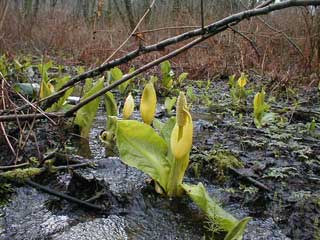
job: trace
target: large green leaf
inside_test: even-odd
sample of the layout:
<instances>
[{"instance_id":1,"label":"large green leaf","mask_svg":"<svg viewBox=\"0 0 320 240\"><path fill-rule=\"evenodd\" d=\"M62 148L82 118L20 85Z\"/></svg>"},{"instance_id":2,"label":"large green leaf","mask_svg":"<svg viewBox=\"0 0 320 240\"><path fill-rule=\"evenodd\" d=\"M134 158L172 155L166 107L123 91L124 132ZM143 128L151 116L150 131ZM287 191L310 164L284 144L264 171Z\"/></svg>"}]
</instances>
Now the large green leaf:
<instances>
[{"instance_id":1,"label":"large green leaf","mask_svg":"<svg viewBox=\"0 0 320 240\"><path fill-rule=\"evenodd\" d=\"M248 223L252 218L251 217L247 217L238 222L240 223L238 223L232 230L230 230L226 237L225 236L224 240L241 240L243 236L245 229Z\"/></svg>"},{"instance_id":2,"label":"large green leaf","mask_svg":"<svg viewBox=\"0 0 320 240\"><path fill-rule=\"evenodd\" d=\"M237 219L227 212L222 208L210 197L202 183L200 183L197 185L182 184L183 188L190 197L198 206L201 210L205 212L208 217L217 221L216 224L218 224L224 231L228 232L238 225L239 221Z\"/></svg>"},{"instance_id":3,"label":"large green leaf","mask_svg":"<svg viewBox=\"0 0 320 240\"><path fill-rule=\"evenodd\" d=\"M100 98L101 97L98 97L78 110L76 115L75 122L80 128L81 130L81 136L87 138L89 135L90 130L97 111L99 106ZM104 79L100 78L96 84L81 98L81 102L82 101L87 98L96 93L103 88L104 84Z\"/></svg>"},{"instance_id":4,"label":"large green leaf","mask_svg":"<svg viewBox=\"0 0 320 240\"><path fill-rule=\"evenodd\" d=\"M166 142L157 134L153 128L146 124L133 120L118 120L117 125L116 138L121 160L125 163L142 171L149 175L151 178L158 182L163 189L166 189L169 171L168 164L166 157L168 149Z\"/></svg>"}]
</instances>

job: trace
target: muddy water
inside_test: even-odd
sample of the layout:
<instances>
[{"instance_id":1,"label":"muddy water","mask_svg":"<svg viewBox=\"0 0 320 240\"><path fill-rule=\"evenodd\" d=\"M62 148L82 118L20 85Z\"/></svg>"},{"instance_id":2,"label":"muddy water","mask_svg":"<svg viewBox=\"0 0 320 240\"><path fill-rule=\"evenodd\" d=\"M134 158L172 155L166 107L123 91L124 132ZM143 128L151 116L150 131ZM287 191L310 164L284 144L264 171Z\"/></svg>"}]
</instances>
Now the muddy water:
<instances>
[{"instance_id":1,"label":"muddy water","mask_svg":"<svg viewBox=\"0 0 320 240\"><path fill-rule=\"evenodd\" d=\"M0 210L0 239L6 240L17 239L53 239L60 240L75 239L79 240L96 239L135 239L139 240L156 239L203 239L206 233L205 225L206 221L204 216L189 199L185 198L176 200L167 199L155 194L149 180L148 176L136 169L128 167L121 163L118 157L105 157L105 148L99 143L98 135L105 125L105 117L103 109L100 109L90 136L89 146L94 159L100 161L96 167L76 170L71 174L65 173L58 174L56 178L50 182L50 186L62 190L67 190L70 194L81 197L86 194L87 198L95 194L92 189L105 193L96 203L105 205L108 210L98 213L74 205L28 187L18 187L9 204ZM189 173L185 180L194 183L201 181L205 184L210 194L216 197L225 207L229 211L237 217L242 218L251 214L250 210L242 206L236 201L232 201L232 195L224 190L222 186L213 184L205 178L195 178ZM249 224L244 239L287 239L270 216L265 217L255 217ZM204 135L203 139L210 137L210 132L205 133L203 129L212 125L204 115L195 114L195 136L200 139L195 144L202 144L200 136Z\"/></svg>"}]
</instances>

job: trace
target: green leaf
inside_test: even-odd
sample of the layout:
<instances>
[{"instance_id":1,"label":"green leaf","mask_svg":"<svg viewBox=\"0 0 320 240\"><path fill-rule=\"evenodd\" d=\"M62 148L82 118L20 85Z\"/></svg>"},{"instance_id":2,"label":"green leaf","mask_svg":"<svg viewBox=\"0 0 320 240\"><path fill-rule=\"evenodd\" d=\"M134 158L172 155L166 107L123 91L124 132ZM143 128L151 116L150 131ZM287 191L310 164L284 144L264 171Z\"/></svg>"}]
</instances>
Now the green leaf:
<instances>
[{"instance_id":1,"label":"green leaf","mask_svg":"<svg viewBox=\"0 0 320 240\"><path fill-rule=\"evenodd\" d=\"M163 62L160 65L162 77L162 83L165 88L170 88L172 85L172 81L173 83L172 77L173 73L171 69L171 65L169 61L168 60Z\"/></svg>"},{"instance_id":2,"label":"green leaf","mask_svg":"<svg viewBox=\"0 0 320 240\"><path fill-rule=\"evenodd\" d=\"M178 83L180 84L187 78L188 74L189 73L184 73L186 72L182 73L181 73L178 78Z\"/></svg>"},{"instance_id":3,"label":"green leaf","mask_svg":"<svg viewBox=\"0 0 320 240\"><path fill-rule=\"evenodd\" d=\"M38 64L38 69L42 78L42 82L43 80L46 84L49 81L48 72L49 69L52 68L53 64L52 61L50 61L44 64Z\"/></svg>"},{"instance_id":4,"label":"green leaf","mask_svg":"<svg viewBox=\"0 0 320 240\"><path fill-rule=\"evenodd\" d=\"M51 93L50 86L49 87L50 83L47 82L43 79L42 78L40 85L40 95L39 93L40 99L41 99L45 98L51 95L52 91Z\"/></svg>"},{"instance_id":5,"label":"green leaf","mask_svg":"<svg viewBox=\"0 0 320 240\"><path fill-rule=\"evenodd\" d=\"M168 145L169 146L170 146L170 142L171 134L176 122L176 118L175 117L171 117L171 118L167 120L167 121L164 125L160 131L160 136L165 140Z\"/></svg>"},{"instance_id":6,"label":"green leaf","mask_svg":"<svg viewBox=\"0 0 320 240\"><path fill-rule=\"evenodd\" d=\"M101 97L98 97L78 110L76 115L75 122L80 128L81 130L81 136L85 138L88 138L91 127L97 111L99 106L100 98ZM80 101L82 101L87 98L96 93L103 88L104 84L104 79L100 78L93 88L86 93L81 99Z\"/></svg>"},{"instance_id":7,"label":"green leaf","mask_svg":"<svg viewBox=\"0 0 320 240\"><path fill-rule=\"evenodd\" d=\"M71 76L65 76L63 77L57 78L56 80L55 89L58 90L68 81L69 81L70 77Z\"/></svg>"},{"instance_id":8,"label":"green leaf","mask_svg":"<svg viewBox=\"0 0 320 240\"><path fill-rule=\"evenodd\" d=\"M109 120L109 117L112 116L116 116L118 115L118 111L116 101L112 92L107 92L105 95L105 105L107 117L107 128L105 129L109 129L111 124Z\"/></svg>"},{"instance_id":9,"label":"green leaf","mask_svg":"<svg viewBox=\"0 0 320 240\"><path fill-rule=\"evenodd\" d=\"M49 108L45 110L47 111L45 112L54 112L62 110L66 110L64 107L64 105L69 96L73 93L74 88L73 87L69 89L68 89L63 96L59 98L60 99ZM68 80L69 82L70 76L66 76L61 78L56 79L56 82L55 89L60 89Z\"/></svg>"},{"instance_id":10,"label":"green leaf","mask_svg":"<svg viewBox=\"0 0 320 240\"><path fill-rule=\"evenodd\" d=\"M121 94L125 94L127 89L129 85L134 79L134 77L132 78L121 84L120 84L118 88ZM135 69L133 66L131 69L130 67L129 74L135 71ZM122 77L119 79L120 80Z\"/></svg>"},{"instance_id":11,"label":"green leaf","mask_svg":"<svg viewBox=\"0 0 320 240\"><path fill-rule=\"evenodd\" d=\"M84 87L83 92L86 93L90 91L91 88L92 90L93 84L93 79L92 78L88 78L85 80L85 84Z\"/></svg>"},{"instance_id":12,"label":"green leaf","mask_svg":"<svg viewBox=\"0 0 320 240\"><path fill-rule=\"evenodd\" d=\"M74 89L73 87L69 89L68 89L63 96L59 98L60 99L49 108L45 110L47 111L45 112L56 112L61 110L65 110L65 111L68 109L64 108L64 106L66 103L66 101L68 98L72 93Z\"/></svg>"},{"instance_id":13,"label":"green leaf","mask_svg":"<svg viewBox=\"0 0 320 240\"><path fill-rule=\"evenodd\" d=\"M165 124L159 120L160 119L155 118L152 123L153 127L158 131L160 132L164 126Z\"/></svg>"},{"instance_id":14,"label":"green leaf","mask_svg":"<svg viewBox=\"0 0 320 240\"><path fill-rule=\"evenodd\" d=\"M112 79L112 82L120 80L123 76L123 74L121 70L122 69L120 69L117 67L113 68L110 70L110 71Z\"/></svg>"},{"instance_id":15,"label":"green leaf","mask_svg":"<svg viewBox=\"0 0 320 240\"><path fill-rule=\"evenodd\" d=\"M170 114L174 105L175 105L177 97L176 99L176 97L170 98L171 97L167 97L166 96L164 105L166 110L168 114Z\"/></svg>"},{"instance_id":16,"label":"green leaf","mask_svg":"<svg viewBox=\"0 0 320 240\"><path fill-rule=\"evenodd\" d=\"M118 120L117 125L116 138L121 160L125 163L142 171L147 174L153 179L158 182L163 189L166 189L169 171L166 156L168 149L166 142L157 134L153 128L146 124L133 120Z\"/></svg>"},{"instance_id":17,"label":"green leaf","mask_svg":"<svg viewBox=\"0 0 320 240\"><path fill-rule=\"evenodd\" d=\"M197 184L199 185L194 185L182 184L182 187L193 201L197 204L200 209L205 212L205 213L210 219L214 219L217 223L224 231L228 232L238 225L239 221L237 219L227 212L222 208L211 198L210 197L202 183Z\"/></svg>"},{"instance_id":18,"label":"green leaf","mask_svg":"<svg viewBox=\"0 0 320 240\"><path fill-rule=\"evenodd\" d=\"M232 230L230 230L226 237L225 236L224 240L241 240L244 233L246 227L248 223L252 218L251 217L247 217L238 222L240 223L238 223Z\"/></svg>"},{"instance_id":19,"label":"green leaf","mask_svg":"<svg viewBox=\"0 0 320 240\"><path fill-rule=\"evenodd\" d=\"M163 62L160 64L160 66L162 75L166 75L170 73L169 72L171 71L171 65L169 61L167 60Z\"/></svg>"}]
</instances>

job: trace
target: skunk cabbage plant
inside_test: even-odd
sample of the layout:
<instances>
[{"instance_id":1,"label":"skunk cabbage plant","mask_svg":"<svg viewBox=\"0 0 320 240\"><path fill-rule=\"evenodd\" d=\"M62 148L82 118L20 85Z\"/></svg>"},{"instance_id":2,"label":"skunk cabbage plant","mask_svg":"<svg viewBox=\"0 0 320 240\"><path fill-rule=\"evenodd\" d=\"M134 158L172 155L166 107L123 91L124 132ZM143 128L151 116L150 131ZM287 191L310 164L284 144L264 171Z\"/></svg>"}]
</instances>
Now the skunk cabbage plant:
<instances>
[{"instance_id":1,"label":"skunk cabbage plant","mask_svg":"<svg viewBox=\"0 0 320 240\"><path fill-rule=\"evenodd\" d=\"M154 116L148 116L148 124L134 120L116 120L116 141L121 160L128 165L139 169L151 177L154 181L156 191L169 197L178 197L182 195L186 192L192 199L209 217L214 218L221 229L227 233L225 240L241 240L246 224L251 219L238 220L224 210L212 199L209 196L202 184L196 186L183 184L183 179L189 163L189 155L192 147L193 129L192 117L187 106L187 101L183 92L180 92L176 106L177 113L176 118L172 117L164 124L153 120L154 126L158 127L157 131L150 126L149 123ZM154 105L141 107L143 111L149 107L153 109ZM154 104L156 101L149 101L142 104ZM149 112L154 114L154 110Z\"/></svg>"},{"instance_id":2,"label":"skunk cabbage plant","mask_svg":"<svg viewBox=\"0 0 320 240\"><path fill-rule=\"evenodd\" d=\"M267 112L269 109L270 108L268 104L265 103L265 91L263 90L260 92L259 92L255 95L253 103L254 107L254 122L257 128L261 128L262 127L269 122L273 121L274 117L274 115L273 113L269 113Z\"/></svg>"},{"instance_id":3,"label":"skunk cabbage plant","mask_svg":"<svg viewBox=\"0 0 320 240\"><path fill-rule=\"evenodd\" d=\"M75 123L80 127L81 135L82 137L87 138L89 137L90 130L97 112L99 106L100 98L101 97L98 97L78 110L76 114ZM91 96L102 89L104 85L104 78L100 78L94 86L87 92L84 95L80 100L81 101L82 101Z\"/></svg>"},{"instance_id":4,"label":"skunk cabbage plant","mask_svg":"<svg viewBox=\"0 0 320 240\"><path fill-rule=\"evenodd\" d=\"M243 73L241 73L241 75L239 79L238 80L238 84L240 88L244 88L247 83L247 76Z\"/></svg>"}]
</instances>

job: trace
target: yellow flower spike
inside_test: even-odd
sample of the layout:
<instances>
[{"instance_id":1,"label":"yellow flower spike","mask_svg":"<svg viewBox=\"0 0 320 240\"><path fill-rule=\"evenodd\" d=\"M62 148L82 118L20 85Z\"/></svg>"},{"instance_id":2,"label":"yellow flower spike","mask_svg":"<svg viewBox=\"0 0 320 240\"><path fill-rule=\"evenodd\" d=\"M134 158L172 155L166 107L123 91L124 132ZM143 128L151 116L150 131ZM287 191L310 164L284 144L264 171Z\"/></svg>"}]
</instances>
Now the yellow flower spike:
<instances>
[{"instance_id":1,"label":"yellow flower spike","mask_svg":"<svg viewBox=\"0 0 320 240\"><path fill-rule=\"evenodd\" d=\"M142 118L145 123L150 125L152 122L154 118L156 110L157 98L153 83L152 82L148 82L150 83L147 83L143 91L143 93L141 99L140 107L140 111Z\"/></svg>"},{"instance_id":2,"label":"yellow flower spike","mask_svg":"<svg viewBox=\"0 0 320 240\"><path fill-rule=\"evenodd\" d=\"M186 115L187 115L185 124L182 128L182 135L181 132L181 127L180 127L176 124L173 129L171 135L171 148L173 155L177 161L178 160L181 159L190 153L192 146L193 130L193 126L192 119L190 113L186 110L184 110Z\"/></svg>"},{"instance_id":3,"label":"yellow flower spike","mask_svg":"<svg viewBox=\"0 0 320 240\"><path fill-rule=\"evenodd\" d=\"M190 152L192 146L193 128L192 118L187 108L187 102L185 96L183 92L180 92L177 102L177 110L176 123L172 131L171 136L171 149L173 154L176 159L180 159L185 156Z\"/></svg>"},{"instance_id":4,"label":"yellow flower spike","mask_svg":"<svg viewBox=\"0 0 320 240\"><path fill-rule=\"evenodd\" d=\"M131 93L130 92L126 99L124 104L123 111L123 118L125 119L129 119L132 114L134 110L134 100Z\"/></svg>"},{"instance_id":5,"label":"yellow flower spike","mask_svg":"<svg viewBox=\"0 0 320 240\"><path fill-rule=\"evenodd\" d=\"M238 84L240 88L244 88L247 83L247 76L243 73L241 73L241 75L239 79L238 80Z\"/></svg>"},{"instance_id":6,"label":"yellow flower spike","mask_svg":"<svg viewBox=\"0 0 320 240\"><path fill-rule=\"evenodd\" d=\"M265 93L263 89L262 91L257 93L254 98L254 112L257 113L261 111L260 109L263 107L264 103Z\"/></svg>"},{"instance_id":7,"label":"yellow flower spike","mask_svg":"<svg viewBox=\"0 0 320 240\"><path fill-rule=\"evenodd\" d=\"M183 127L186 123L187 116L186 112L187 108L187 103L186 98L183 92L180 92L177 100L176 109L177 113L176 114L176 121L179 127Z\"/></svg>"}]
</instances>

